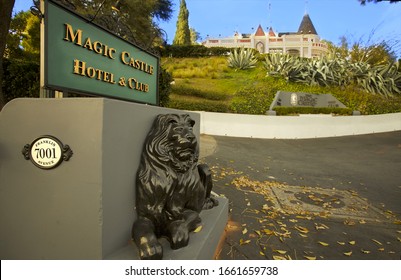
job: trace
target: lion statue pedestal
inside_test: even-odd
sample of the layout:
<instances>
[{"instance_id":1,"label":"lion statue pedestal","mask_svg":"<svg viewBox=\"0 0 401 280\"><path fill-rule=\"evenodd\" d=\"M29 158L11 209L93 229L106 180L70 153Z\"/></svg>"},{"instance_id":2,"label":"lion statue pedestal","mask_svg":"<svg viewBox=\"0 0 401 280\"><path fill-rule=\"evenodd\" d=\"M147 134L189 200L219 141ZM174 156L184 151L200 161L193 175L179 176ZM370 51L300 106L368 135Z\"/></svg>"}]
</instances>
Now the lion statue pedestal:
<instances>
[{"instance_id":1,"label":"lion statue pedestal","mask_svg":"<svg viewBox=\"0 0 401 280\"><path fill-rule=\"evenodd\" d=\"M197 171L197 148L177 138L181 145L169 151L170 145L154 147L160 155L167 155L153 162L156 168L141 165L142 149L150 128L159 114L183 114L178 110L102 98L81 98L47 99L24 98L11 100L0 113L0 153L1 157L0 172L1 209L0 254L2 260L13 259L33 260L40 259L87 260L114 259L123 260L140 260L139 251L131 240L132 225L145 220L155 207L163 210L158 218L168 224L170 217L177 221L169 225L174 228L176 248L187 242L185 226L189 231L201 222L202 230L196 233L190 232L188 246L173 250L165 238L157 239L163 249L163 259L191 260L196 259L211 259L223 234L228 217L228 202L227 198L217 197L219 205L203 212L200 206L207 196L208 189L200 189L208 184ZM42 170L26 159L21 152L26 144L44 134L49 134L70 146L74 153L70 160L50 170ZM187 118L178 117L177 121L170 119L166 125L173 127L168 136L175 137L181 133L177 124L186 121L190 143L196 139L189 132L192 121ZM138 169L138 180L145 184L147 174L152 178L147 186L155 187L153 196L145 188L137 189L135 175ZM198 137L200 130L200 115L194 112L189 114L196 123L193 133ZM160 231L161 224L154 224L156 237L167 235L166 231ZM173 196L188 202L184 205L170 201ZM169 153L181 161L169 165ZM191 179L184 179L183 175L191 171L196 175ZM184 183L194 192L195 196L188 196ZM167 193L171 196L162 204L157 204ZM163 176L168 179L171 185L161 184ZM138 237L144 228L137 229L134 225L134 231ZM140 192L148 201L135 197ZM152 239L144 235L143 241ZM163 173L164 164L169 166ZM187 223L179 222L185 218ZM143 201L145 206L138 204ZM195 201L189 201L197 196Z\"/></svg>"},{"instance_id":2,"label":"lion statue pedestal","mask_svg":"<svg viewBox=\"0 0 401 280\"><path fill-rule=\"evenodd\" d=\"M163 259L163 247L158 239L165 236L169 241L172 249L179 249L187 246L189 241L189 233L202 225L200 214L202 210L210 209L218 205L218 200L210 196L212 187L211 173L207 165L198 163L199 149L197 140L193 132L193 127L195 123L188 114L160 114L156 118L150 131L145 141L140 164L137 172L136 185L136 204L137 220L133 223L132 238L139 250L140 259Z\"/></svg>"}]
</instances>

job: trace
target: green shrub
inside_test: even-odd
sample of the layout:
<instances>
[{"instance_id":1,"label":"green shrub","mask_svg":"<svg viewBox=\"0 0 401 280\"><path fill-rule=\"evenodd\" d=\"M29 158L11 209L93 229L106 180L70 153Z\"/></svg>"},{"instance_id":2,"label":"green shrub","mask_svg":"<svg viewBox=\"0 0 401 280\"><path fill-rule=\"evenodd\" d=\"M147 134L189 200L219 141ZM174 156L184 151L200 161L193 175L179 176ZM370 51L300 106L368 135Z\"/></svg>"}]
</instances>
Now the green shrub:
<instances>
[{"instance_id":1,"label":"green shrub","mask_svg":"<svg viewBox=\"0 0 401 280\"><path fill-rule=\"evenodd\" d=\"M5 101L7 102L15 98L30 97L39 97L40 91L40 66L38 63L13 59L7 59L3 58L3 80L2 89L5 97Z\"/></svg>"},{"instance_id":2,"label":"green shrub","mask_svg":"<svg viewBox=\"0 0 401 280\"><path fill-rule=\"evenodd\" d=\"M202 45L168 45L165 47L160 49L160 53L162 57L174 57L178 58L189 57L199 57L214 56L218 56L227 55L231 50L231 48L217 47L208 48Z\"/></svg>"},{"instance_id":3,"label":"green shrub","mask_svg":"<svg viewBox=\"0 0 401 280\"><path fill-rule=\"evenodd\" d=\"M212 90L208 91L202 90L187 86L183 85L176 85L178 86L173 86L173 93L182 96L193 96L210 100L221 100L223 101L227 99L227 95L223 93L214 91Z\"/></svg>"},{"instance_id":4,"label":"green shrub","mask_svg":"<svg viewBox=\"0 0 401 280\"><path fill-rule=\"evenodd\" d=\"M273 100L275 94L268 90L259 88L251 87L247 87L238 91L235 95L232 100L229 108L231 112L242 114L265 114Z\"/></svg>"},{"instance_id":5,"label":"green shrub","mask_svg":"<svg viewBox=\"0 0 401 280\"><path fill-rule=\"evenodd\" d=\"M230 110L235 113L250 114L264 114L268 111L277 91L302 92L306 92L314 94L319 94L330 93L346 106L349 107L343 112L338 112L334 111L330 112L324 111L327 109L318 109L317 113L348 114L353 111L359 111L363 114L383 114L388 113L401 112L401 97L395 96L386 98L380 95L373 95L362 90L355 86L340 87L336 86L321 87L316 85L311 86L306 84L292 83L287 81L283 78L271 77L266 77L263 84L257 87L253 86L244 88L238 91L231 100ZM277 115L313 113L312 109L301 109L298 111L289 111L289 109L278 109Z\"/></svg>"},{"instance_id":6,"label":"green shrub","mask_svg":"<svg viewBox=\"0 0 401 280\"><path fill-rule=\"evenodd\" d=\"M226 103L227 102L198 99L176 98L171 98L169 102L168 107L176 109L192 111L201 111L216 112L220 112L224 113L228 112L228 107Z\"/></svg>"},{"instance_id":7,"label":"green shrub","mask_svg":"<svg viewBox=\"0 0 401 280\"><path fill-rule=\"evenodd\" d=\"M346 108L339 108L317 107L276 107L272 110L276 111L277 116L278 115L288 115L309 114L325 114L344 115L352 115L353 111L352 109Z\"/></svg>"},{"instance_id":8,"label":"green shrub","mask_svg":"<svg viewBox=\"0 0 401 280\"><path fill-rule=\"evenodd\" d=\"M159 102L160 106L164 107L168 104L169 100L169 96L171 91L171 83L173 79L170 73L165 69L161 67L160 66L159 81Z\"/></svg>"}]
</instances>

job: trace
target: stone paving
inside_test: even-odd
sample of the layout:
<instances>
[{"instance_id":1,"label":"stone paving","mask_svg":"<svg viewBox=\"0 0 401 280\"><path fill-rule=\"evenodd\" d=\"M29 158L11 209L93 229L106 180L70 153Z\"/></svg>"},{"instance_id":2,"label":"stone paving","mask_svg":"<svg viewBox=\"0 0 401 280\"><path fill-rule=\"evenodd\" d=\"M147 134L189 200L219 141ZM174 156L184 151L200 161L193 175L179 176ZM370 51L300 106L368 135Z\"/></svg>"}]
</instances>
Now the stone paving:
<instances>
[{"instance_id":1,"label":"stone paving","mask_svg":"<svg viewBox=\"0 0 401 280\"><path fill-rule=\"evenodd\" d=\"M327 259L371 259L376 260L401 259L401 132L388 133L346 137L303 140L267 140L223 137L201 136L201 161L208 163L214 173L214 191L230 200L230 217L221 249L216 259L248 259L252 260L271 259Z\"/></svg>"}]
</instances>

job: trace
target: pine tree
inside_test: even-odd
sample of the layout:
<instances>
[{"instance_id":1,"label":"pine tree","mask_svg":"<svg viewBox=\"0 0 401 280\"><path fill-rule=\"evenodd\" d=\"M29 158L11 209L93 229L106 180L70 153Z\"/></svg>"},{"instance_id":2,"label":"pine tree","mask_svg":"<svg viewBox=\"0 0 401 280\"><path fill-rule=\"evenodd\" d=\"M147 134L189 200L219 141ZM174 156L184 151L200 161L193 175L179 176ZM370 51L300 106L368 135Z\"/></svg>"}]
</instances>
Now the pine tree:
<instances>
[{"instance_id":1,"label":"pine tree","mask_svg":"<svg viewBox=\"0 0 401 280\"><path fill-rule=\"evenodd\" d=\"M177 21L176 27L177 27L174 40L173 41L173 45L190 45L191 43L191 38L188 20L189 14L189 12L186 6L186 4L185 0L181 0L180 5L180 9Z\"/></svg>"}]
</instances>

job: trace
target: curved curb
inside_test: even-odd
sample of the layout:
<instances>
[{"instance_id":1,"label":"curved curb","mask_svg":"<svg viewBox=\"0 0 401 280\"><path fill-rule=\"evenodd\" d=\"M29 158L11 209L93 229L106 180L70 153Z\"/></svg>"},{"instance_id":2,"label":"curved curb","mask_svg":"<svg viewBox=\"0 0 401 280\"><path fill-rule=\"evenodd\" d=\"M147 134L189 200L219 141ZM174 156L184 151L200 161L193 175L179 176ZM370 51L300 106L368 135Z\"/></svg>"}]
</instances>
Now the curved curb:
<instances>
[{"instance_id":1,"label":"curved curb","mask_svg":"<svg viewBox=\"0 0 401 280\"><path fill-rule=\"evenodd\" d=\"M203 112L198 112L201 116L201 122L200 133L209 135L269 139L301 139L331 137L355 135L396 131L401 129L401 113L376 115L340 116L325 115L321 114L317 115L283 116L248 115L221 113Z\"/></svg>"}]
</instances>

